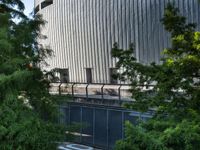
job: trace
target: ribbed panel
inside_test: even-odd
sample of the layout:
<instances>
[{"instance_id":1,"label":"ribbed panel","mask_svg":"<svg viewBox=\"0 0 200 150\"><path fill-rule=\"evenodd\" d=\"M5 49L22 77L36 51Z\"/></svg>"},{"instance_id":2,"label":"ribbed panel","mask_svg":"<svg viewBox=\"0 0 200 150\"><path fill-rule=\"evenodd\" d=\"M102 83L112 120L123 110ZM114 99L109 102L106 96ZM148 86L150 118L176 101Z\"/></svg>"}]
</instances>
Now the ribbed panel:
<instances>
[{"instance_id":1,"label":"ribbed panel","mask_svg":"<svg viewBox=\"0 0 200 150\"><path fill-rule=\"evenodd\" d=\"M149 63L153 61L160 63L160 55L163 49L170 46L169 34L164 29L160 21L163 15L165 6L171 0L54 0L53 4L39 11L48 22L43 30L43 34L47 35L48 39L45 41L40 41L46 45L50 45L54 52L55 57L48 60L51 69L54 68L69 68L69 77L71 82L86 82L86 68L92 68L92 74L93 82L98 83L109 83L109 68L115 67L115 61L111 56L110 52L114 42L118 42L121 48L128 48L130 43L135 43L136 51L136 56L141 63ZM200 10L197 0L176 0L176 5L179 6L181 13L185 15L189 20L189 22L195 22L200 24ZM35 0L35 7L43 1L44 0Z\"/></svg>"}]
</instances>

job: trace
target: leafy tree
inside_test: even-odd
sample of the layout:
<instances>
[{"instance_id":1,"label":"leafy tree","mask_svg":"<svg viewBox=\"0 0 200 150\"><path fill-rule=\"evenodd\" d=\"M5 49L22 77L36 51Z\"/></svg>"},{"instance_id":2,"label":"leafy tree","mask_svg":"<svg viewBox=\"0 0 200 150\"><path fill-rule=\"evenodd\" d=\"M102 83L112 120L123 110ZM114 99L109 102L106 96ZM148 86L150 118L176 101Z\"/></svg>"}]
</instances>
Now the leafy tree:
<instances>
[{"instance_id":1,"label":"leafy tree","mask_svg":"<svg viewBox=\"0 0 200 150\"><path fill-rule=\"evenodd\" d=\"M43 47L38 44L37 39L45 36L40 35L40 28L44 23L40 16L35 16L34 19L29 19L23 14L24 6L21 0L0 0L0 119L0 149L3 150L24 150L31 149L35 150L50 149L55 149L55 141L62 141L64 137L64 127L52 123L56 116L56 111L55 106L56 104L49 94L48 90L49 86L49 82L39 67L40 64L45 63L43 60L51 54L51 50Z\"/></svg>"},{"instance_id":2,"label":"leafy tree","mask_svg":"<svg viewBox=\"0 0 200 150\"><path fill-rule=\"evenodd\" d=\"M125 141L119 141L115 149L166 149L175 150L190 149L194 150L199 149L200 143L200 78L200 32L195 31L195 24L186 23L186 18L180 15L178 8L175 8L173 4L168 4L165 10L163 19L161 20L165 27L165 29L171 33L171 48L166 48L163 52L162 64L157 64L153 63L149 65L145 65L138 62L135 58L133 52L135 47L131 46L128 50L119 49L116 43L111 54L119 60L117 66L119 69L123 67L125 71L119 75L123 78L130 80L132 84L132 96L135 101L131 105L127 103L126 107L127 107L141 111L146 111L150 109L155 109L155 116L149 121L136 126L127 123L126 136Z\"/></svg>"}]
</instances>

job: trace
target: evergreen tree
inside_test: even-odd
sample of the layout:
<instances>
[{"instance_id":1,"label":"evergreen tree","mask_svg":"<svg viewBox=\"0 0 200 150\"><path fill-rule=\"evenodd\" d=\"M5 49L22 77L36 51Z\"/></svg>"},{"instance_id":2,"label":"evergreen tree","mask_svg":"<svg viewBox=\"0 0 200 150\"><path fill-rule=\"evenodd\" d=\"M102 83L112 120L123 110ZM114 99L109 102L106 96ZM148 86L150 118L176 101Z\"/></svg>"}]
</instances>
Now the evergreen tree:
<instances>
[{"instance_id":1,"label":"evergreen tree","mask_svg":"<svg viewBox=\"0 0 200 150\"><path fill-rule=\"evenodd\" d=\"M157 64L153 63L149 65L140 64L135 58L133 52L134 48L133 46L127 50L123 50L118 48L116 43L112 53L114 57L118 58L117 68L123 67L125 70L120 76L131 81L132 85L131 91L133 94L132 98L136 101L125 106L127 107L141 111L146 111L150 109L155 109L155 116L147 122L139 124L138 126L134 126L129 123L126 123L126 137L124 141L119 141L115 149L150 149L154 150L156 149L185 150L183 149L191 150L195 150L199 149L200 143L200 78L200 32L195 31L195 24L186 24L186 18L180 15L178 8L176 8L171 4L169 4L165 10L164 17L162 20L166 30L171 33L171 40L172 44L171 48L167 48L163 51L164 56L162 60L162 64Z\"/></svg>"},{"instance_id":2,"label":"evergreen tree","mask_svg":"<svg viewBox=\"0 0 200 150\"><path fill-rule=\"evenodd\" d=\"M31 149L35 150L50 149L55 149L55 142L63 140L64 128L50 122L55 119L54 113L56 112L55 103L49 94L48 90L49 86L49 82L39 67L40 64L45 63L43 60L51 54L51 50L44 48L38 44L37 39L43 37L40 33L40 28L44 23L40 16L35 16L32 20L25 16L23 12L24 8L24 4L19 0L0 0L0 149L3 150L24 150Z\"/></svg>"}]
</instances>

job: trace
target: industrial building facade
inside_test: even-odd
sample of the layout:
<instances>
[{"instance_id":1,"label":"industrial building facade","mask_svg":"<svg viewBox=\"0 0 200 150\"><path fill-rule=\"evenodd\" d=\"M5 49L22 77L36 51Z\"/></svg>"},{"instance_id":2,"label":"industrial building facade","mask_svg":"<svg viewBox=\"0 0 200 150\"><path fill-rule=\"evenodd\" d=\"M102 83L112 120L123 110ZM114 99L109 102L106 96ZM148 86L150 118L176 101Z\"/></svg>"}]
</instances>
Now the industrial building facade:
<instances>
[{"instance_id":1,"label":"industrial building facade","mask_svg":"<svg viewBox=\"0 0 200 150\"><path fill-rule=\"evenodd\" d=\"M71 93L74 101L65 105L60 106L60 109L63 114L59 122L65 124L70 124L74 122L85 123L89 126L81 129L79 136L76 137L76 142L108 150L113 148L117 140L124 138L124 122L128 120L133 123L137 124L138 119L145 121L152 117L153 113L149 112L144 114L119 107L124 103L134 102L129 91L129 85L124 85L123 83L112 78L112 76L117 71L115 67L116 61L111 55L111 50L115 42L119 43L120 48L127 49L132 42L135 46L135 56L140 63L148 64L152 62L160 63L161 54L164 48L170 47L170 34L166 32L160 20L163 16L165 8L168 2L172 2L173 0L35 0L35 13L42 14L43 18L47 21L46 25L42 29L42 34L49 38L38 41L43 45L49 46L54 52L54 56L48 59L49 70L57 68L59 71L59 75L61 83L52 83L49 93L60 94ZM188 18L188 22L197 23L199 31L200 27L200 5L197 0L174 0L175 4L179 8L181 13Z\"/></svg>"},{"instance_id":2,"label":"industrial building facade","mask_svg":"<svg viewBox=\"0 0 200 150\"><path fill-rule=\"evenodd\" d=\"M43 17L47 22L46 26L42 29L42 34L47 35L48 39L39 41L44 45L49 45L54 52L54 57L48 58L49 69L59 68L62 82L96 83L115 84L121 82L112 79L112 74L116 72L115 66L116 60L111 57L111 50L114 43L117 42L122 49L127 49L131 43L135 43L135 56L141 63L160 62L161 54L162 50L170 46L170 34L165 31L163 26L160 21L163 16L165 7L170 0L35 0L35 13L43 14ZM200 23L200 7L197 0L175 0L175 4L179 7L181 13L188 18L189 23L190 22Z\"/></svg>"}]
</instances>

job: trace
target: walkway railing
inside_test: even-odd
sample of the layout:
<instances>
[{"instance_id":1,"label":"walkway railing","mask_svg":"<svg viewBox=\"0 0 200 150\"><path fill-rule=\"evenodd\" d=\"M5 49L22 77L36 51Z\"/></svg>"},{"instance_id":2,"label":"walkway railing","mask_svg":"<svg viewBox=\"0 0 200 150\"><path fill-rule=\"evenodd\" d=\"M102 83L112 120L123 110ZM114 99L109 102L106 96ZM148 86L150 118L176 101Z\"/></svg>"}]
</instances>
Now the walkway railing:
<instances>
[{"instance_id":1,"label":"walkway railing","mask_svg":"<svg viewBox=\"0 0 200 150\"><path fill-rule=\"evenodd\" d=\"M83 98L87 99L87 100L92 98L93 99L109 100L128 101L133 101L131 91L130 93L131 85L129 84L110 84L92 83L77 83L79 82L73 83L75 82L69 83L65 83L58 82L54 83L51 83L50 92L52 94L56 94L63 95L67 94L72 96L73 100L75 98ZM151 88L155 85L151 85L149 87ZM142 86L140 87L144 87L146 86Z\"/></svg>"}]
</instances>

